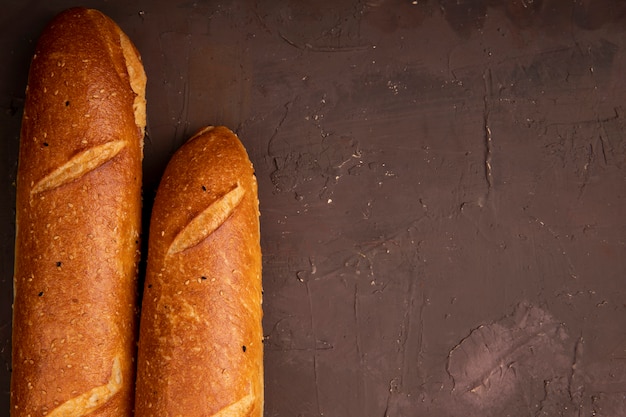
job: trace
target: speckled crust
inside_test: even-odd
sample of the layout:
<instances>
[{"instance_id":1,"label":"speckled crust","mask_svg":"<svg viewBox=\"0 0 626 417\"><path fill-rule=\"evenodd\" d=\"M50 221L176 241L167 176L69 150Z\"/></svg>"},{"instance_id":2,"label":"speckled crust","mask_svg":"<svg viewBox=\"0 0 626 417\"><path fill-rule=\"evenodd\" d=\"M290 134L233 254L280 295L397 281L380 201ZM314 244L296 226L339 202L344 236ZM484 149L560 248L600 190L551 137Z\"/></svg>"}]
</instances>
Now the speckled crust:
<instances>
[{"instance_id":1,"label":"speckled crust","mask_svg":"<svg viewBox=\"0 0 626 417\"><path fill-rule=\"evenodd\" d=\"M22 125L17 183L16 220L17 225L14 281L13 356L11 391L11 416L126 416L132 413L134 371L133 362L136 328L136 289L141 202L141 166L145 113L145 76L138 53L116 24L98 11L76 8L67 10L54 18L41 35L31 64Z\"/></svg>"},{"instance_id":2,"label":"speckled crust","mask_svg":"<svg viewBox=\"0 0 626 417\"><path fill-rule=\"evenodd\" d=\"M252 166L243 146L233 132L223 127L209 128L202 130L178 150L166 168L155 199L150 228L147 274L143 298L138 357L138 370L136 394L136 417L152 416L263 416L263 363L261 291L261 258L257 185Z\"/></svg>"}]
</instances>

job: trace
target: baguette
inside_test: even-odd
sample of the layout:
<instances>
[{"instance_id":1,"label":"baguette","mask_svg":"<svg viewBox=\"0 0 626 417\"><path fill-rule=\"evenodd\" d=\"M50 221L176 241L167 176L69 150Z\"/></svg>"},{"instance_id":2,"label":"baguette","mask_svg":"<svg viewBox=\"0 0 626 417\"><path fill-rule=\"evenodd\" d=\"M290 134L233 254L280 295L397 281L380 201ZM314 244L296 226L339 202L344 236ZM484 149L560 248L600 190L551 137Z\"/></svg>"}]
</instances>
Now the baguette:
<instances>
[{"instance_id":1,"label":"baguette","mask_svg":"<svg viewBox=\"0 0 626 417\"><path fill-rule=\"evenodd\" d=\"M139 54L128 38L112 20L96 10L73 8L58 14L44 30L37 44L30 68L21 132L17 180L11 397L11 416L128 416L132 414L134 395L134 360L137 324L137 273L141 216L141 163L146 116L145 90L146 78Z\"/></svg>"},{"instance_id":2,"label":"baguette","mask_svg":"<svg viewBox=\"0 0 626 417\"><path fill-rule=\"evenodd\" d=\"M261 417L263 412L263 371L261 257L257 185L252 165L243 146L235 134L225 127L209 127L201 130L175 153L164 172L155 200L150 225L146 279L144 287L140 328L136 396L136 416L235 417Z\"/></svg>"}]
</instances>

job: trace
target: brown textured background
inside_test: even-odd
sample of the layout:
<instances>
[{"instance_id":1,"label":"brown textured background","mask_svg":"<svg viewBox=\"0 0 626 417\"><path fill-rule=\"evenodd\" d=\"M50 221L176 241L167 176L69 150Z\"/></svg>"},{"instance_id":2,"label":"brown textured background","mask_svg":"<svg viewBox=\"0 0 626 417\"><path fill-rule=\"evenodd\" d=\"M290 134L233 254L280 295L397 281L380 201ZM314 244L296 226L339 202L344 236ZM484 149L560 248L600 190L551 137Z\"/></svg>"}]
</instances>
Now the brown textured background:
<instances>
[{"instance_id":1,"label":"brown textured background","mask_svg":"<svg viewBox=\"0 0 626 417\"><path fill-rule=\"evenodd\" d=\"M146 218L159 178L171 153L198 128L207 124L224 124L237 131L255 164L260 189L264 277L266 416L618 416L626 416L626 81L626 2L615 0L504 0L164 1L108 1L83 1L111 16L127 33L142 54L148 77L148 126L144 160ZM27 70L36 39L47 21L74 1L4 1L0 24L0 193L0 288L0 414L8 413L16 160Z\"/></svg>"}]
</instances>

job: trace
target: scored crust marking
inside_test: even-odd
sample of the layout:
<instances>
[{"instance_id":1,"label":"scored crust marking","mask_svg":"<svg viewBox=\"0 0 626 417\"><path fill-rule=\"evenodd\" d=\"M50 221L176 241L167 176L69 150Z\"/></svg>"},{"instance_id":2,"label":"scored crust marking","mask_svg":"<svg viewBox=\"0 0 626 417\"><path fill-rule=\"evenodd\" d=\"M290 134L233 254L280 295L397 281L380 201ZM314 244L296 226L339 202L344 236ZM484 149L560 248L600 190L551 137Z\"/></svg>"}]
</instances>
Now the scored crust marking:
<instances>
[{"instance_id":1,"label":"scored crust marking","mask_svg":"<svg viewBox=\"0 0 626 417\"><path fill-rule=\"evenodd\" d=\"M198 244L216 230L220 225L226 221L242 200L245 193L244 189L238 182L234 188L212 204L193 219L189 223L183 230L178 233L168 250L168 255L181 252Z\"/></svg>"},{"instance_id":2,"label":"scored crust marking","mask_svg":"<svg viewBox=\"0 0 626 417\"><path fill-rule=\"evenodd\" d=\"M116 156L127 144L123 141L112 141L88 149L74 156L67 162L46 176L35 185L31 191L31 195L55 188L70 182L97 168Z\"/></svg>"},{"instance_id":3,"label":"scored crust marking","mask_svg":"<svg viewBox=\"0 0 626 417\"><path fill-rule=\"evenodd\" d=\"M249 414L252 409L254 404L255 396L251 393L250 393L239 400L223 408L216 413L210 417L239 417L244 416Z\"/></svg>"},{"instance_id":4,"label":"scored crust marking","mask_svg":"<svg viewBox=\"0 0 626 417\"><path fill-rule=\"evenodd\" d=\"M122 32L120 32L120 42L128 73L130 86L135 94L133 105L134 116L136 125L141 129L141 136L143 137L145 131L146 121L146 86L147 78L140 58L129 38Z\"/></svg>"},{"instance_id":5,"label":"scored crust marking","mask_svg":"<svg viewBox=\"0 0 626 417\"><path fill-rule=\"evenodd\" d=\"M67 401L47 414L48 417L79 417L86 416L102 406L107 402L121 389L123 381L121 367L119 357L114 358L110 378L107 384L96 387L82 394Z\"/></svg>"}]
</instances>

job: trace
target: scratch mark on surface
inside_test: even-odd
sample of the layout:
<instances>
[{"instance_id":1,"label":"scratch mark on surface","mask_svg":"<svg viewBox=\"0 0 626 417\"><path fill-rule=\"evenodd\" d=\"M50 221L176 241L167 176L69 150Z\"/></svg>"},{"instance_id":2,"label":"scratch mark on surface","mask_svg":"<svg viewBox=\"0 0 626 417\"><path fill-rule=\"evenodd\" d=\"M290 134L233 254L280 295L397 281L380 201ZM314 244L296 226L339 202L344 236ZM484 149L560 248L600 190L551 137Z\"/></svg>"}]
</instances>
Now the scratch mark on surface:
<instances>
[{"instance_id":1,"label":"scratch mark on surface","mask_svg":"<svg viewBox=\"0 0 626 417\"><path fill-rule=\"evenodd\" d=\"M484 169L485 180L487 184L487 189L485 199L489 198L493 185L492 158L493 145L492 140L492 134L490 124L490 109L489 100L492 94L492 74L490 69L488 69L483 73L484 87L484 100L483 117L484 139L484 145L485 149L484 153L484 157L485 171Z\"/></svg>"},{"instance_id":2,"label":"scratch mark on surface","mask_svg":"<svg viewBox=\"0 0 626 417\"><path fill-rule=\"evenodd\" d=\"M587 156L587 160L583 167L582 179L582 183L579 188L578 199L581 199L587 186L589 182L590 176L590 169L595 157L593 145L589 143Z\"/></svg>"},{"instance_id":3,"label":"scratch mark on surface","mask_svg":"<svg viewBox=\"0 0 626 417\"><path fill-rule=\"evenodd\" d=\"M315 397L318 415L323 415L321 411L320 402L320 389L318 371L318 352L316 348L313 352L313 368L315 388ZM309 307L310 320L311 332L314 343L317 339L315 330L315 326L313 310L313 302L309 286L308 280L305 285Z\"/></svg>"},{"instance_id":4,"label":"scratch mark on surface","mask_svg":"<svg viewBox=\"0 0 626 417\"><path fill-rule=\"evenodd\" d=\"M280 31L279 34L280 38L284 40L289 45L298 49L302 49L300 46L293 41L291 40L282 33Z\"/></svg>"},{"instance_id":5,"label":"scratch mark on surface","mask_svg":"<svg viewBox=\"0 0 626 417\"><path fill-rule=\"evenodd\" d=\"M404 318L401 330L401 333L399 341L400 343L399 349L401 349L401 360L403 372L403 381L404 383L409 372L408 367L406 363L407 359L407 342L409 338L410 328L411 330L412 314L413 296L415 284L413 279L411 279L409 285L407 293L407 309L404 315Z\"/></svg>"},{"instance_id":6,"label":"scratch mark on surface","mask_svg":"<svg viewBox=\"0 0 626 417\"><path fill-rule=\"evenodd\" d=\"M188 35L179 37L180 33L172 31L165 31L160 33L158 38L159 50L164 60L164 68L161 75L164 79L173 80L167 83L167 90L171 89L173 93L177 91L178 95L176 97L168 95L167 101L167 105L174 129L174 133L171 139L172 152L190 135L186 132L189 108L189 88L188 81L191 77L191 66L192 36ZM181 49L183 51L184 61L178 64L173 68L171 74L166 68L169 63L169 51L173 48ZM181 80L182 87L178 85L176 80ZM190 24L188 18L187 23L188 28Z\"/></svg>"},{"instance_id":7,"label":"scratch mark on surface","mask_svg":"<svg viewBox=\"0 0 626 417\"><path fill-rule=\"evenodd\" d=\"M392 393L391 388L387 396L385 408L383 413L383 417L389 417L389 410L391 401Z\"/></svg>"},{"instance_id":8,"label":"scratch mark on surface","mask_svg":"<svg viewBox=\"0 0 626 417\"><path fill-rule=\"evenodd\" d=\"M604 164L607 165L608 163L606 151L606 143L607 141L605 137L601 134L599 137L599 139L601 151L603 158Z\"/></svg>"},{"instance_id":9,"label":"scratch mark on surface","mask_svg":"<svg viewBox=\"0 0 626 417\"><path fill-rule=\"evenodd\" d=\"M277 191L283 191L283 184L281 184L283 175L281 175L281 171L284 167L283 165L288 161L290 156L286 155L281 156L273 151L274 144L279 133L289 114L293 100L289 100L283 105L284 111L275 127L273 132L270 137L267 144L266 160L270 168L270 179L276 188ZM287 188L291 188L288 185Z\"/></svg>"},{"instance_id":10,"label":"scratch mark on surface","mask_svg":"<svg viewBox=\"0 0 626 417\"><path fill-rule=\"evenodd\" d=\"M598 115L597 120L597 124L600 130L599 135L599 142L604 164L605 166L609 164L609 159L606 152L612 153L612 149L610 141L610 138L605 125L607 123L614 122L619 119L620 116L617 108L614 108L614 115L601 119Z\"/></svg>"},{"instance_id":11,"label":"scratch mark on surface","mask_svg":"<svg viewBox=\"0 0 626 417\"><path fill-rule=\"evenodd\" d=\"M288 101L283 105L284 109L284 113L276 126L268 142L267 149L267 154L272 156L273 152L271 150L272 146L277 135L288 115L293 101Z\"/></svg>"},{"instance_id":12,"label":"scratch mark on surface","mask_svg":"<svg viewBox=\"0 0 626 417\"><path fill-rule=\"evenodd\" d=\"M548 390L549 385L551 382L551 380L547 379L543 381L543 397L539 400L537 413L534 415L538 416L542 414L543 414L544 409L548 401L549 393L549 388Z\"/></svg>"},{"instance_id":13,"label":"scratch mark on surface","mask_svg":"<svg viewBox=\"0 0 626 417\"><path fill-rule=\"evenodd\" d=\"M183 90L182 92L183 96L182 101L183 99L182 107L180 111L179 117L174 136L178 138L179 128L181 125L182 121L189 121L189 99L190 95L189 86L189 81L191 78L191 53L187 53L185 61L185 75L183 83ZM182 128L182 136L178 142L179 142L190 135L187 131L188 127L188 122L185 122ZM189 52L193 51L193 38L191 35L187 35L187 49ZM191 26L190 17L188 17L186 22L189 29Z\"/></svg>"},{"instance_id":14,"label":"scratch mark on surface","mask_svg":"<svg viewBox=\"0 0 626 417\"><path fill-rule=\"evenodd\" d=\"M357 396L360 405L362 408L364 403L363 398L363 394L365 390L363 383L364 379L363 374L363 370L365 368L362 345L361 346L360 320L359 297L358 286L358 282L355 282L354 287L354 304L355 326L355 337L356 349L359 362L359 371L356 377L358 378L356 382L357 390Z\"/></svg>"},{"instance_id":15,"label":"scratch mark on surface","mask_svg":"<svg viewBox=\"0 0 626 417\"><path fill-rule=\"evenodd\" d=\"M574 353L568 387L569 397L573 404L580 405L583 399L584 379L582 372L582 366L583 346L584 342L582 334L578 339L574 348Z\"/></svg>"},{"instance_id":16,"label":"scratch mark on surface","mask_svg":"<svg viewBox=\"0 0 626 417\"><path fill-rule=\"evenodd\" d=\"M355 334L355 338L357 354L361 363L362 361L362 356L361 354L362 350L361 345L361 341L359 329L359 308L358 289L358 285L359 284L355 283L354 288L354 301L353 306L355 321L355 325L356 329Z\"/></svg>"},{"instance_id":17,"label":"scratch mark on surface","mask_svg":"<svg viewBox=\"0 0 626 417\"><path fill-rule=\"evenodd\" d=\"M415 277L410 280L406 298L407 310L404 316L404 321L402 327L402 332L400 340L401 358L403 371L401 381L402 384L407 384L410 376L415 373L415 367L419 367L419 359L422 353L423 311L425 304L425 296L423 291L421 297L421 304L417 311L418 316L417 337L417 349L416 364L407 364L407 357L410 352L409 345L411 338L412 331L414 327L413 323L416 318L414 317L415 313L415 305L418 298L419 284L419 278L417 274L411 274Z\"/></svg>"},{"instance_id":18,"label":"scratch mark on surface","mask_svg":"<svg viewBox=\"0 0 626 417\"><path fill-rule=\"evenodd\" d=\"M313 52L333 53L334 52L353 52L367 50L373 47L370 45L363 44L339 46L317 46L307 42L299 44L294 41L290 39L285 35L279 31L279 37L289 45L297 49L301 50L305 50Z\"/></svg>"},{"instance_id":19,"label":"scratch mark on surface","mask_svg":"<svg viewBox=\"0 0 626 417\"><path fill-rule=\"evenodd\" d=\"M426 306L427 300L424 291L422 291L421 298L421 304L419 310L419 317L418 330L417 343L418 347L417 349L417 353L418 367L422 359L423 354L423 344L424 322L424 310Z\"/></svg>"}]
</instances>

